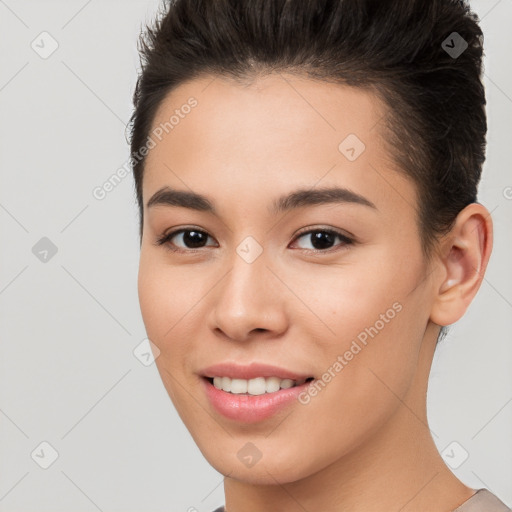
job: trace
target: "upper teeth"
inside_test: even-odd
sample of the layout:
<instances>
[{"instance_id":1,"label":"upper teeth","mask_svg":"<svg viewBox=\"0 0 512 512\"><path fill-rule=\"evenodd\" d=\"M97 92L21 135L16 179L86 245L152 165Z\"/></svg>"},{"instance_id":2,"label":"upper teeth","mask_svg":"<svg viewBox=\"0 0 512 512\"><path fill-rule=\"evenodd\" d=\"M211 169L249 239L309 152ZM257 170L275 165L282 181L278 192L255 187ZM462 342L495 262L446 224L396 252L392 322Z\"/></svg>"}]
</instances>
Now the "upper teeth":
<instances>
[{"instance_id":1,"label":"upper teeth","mask_svg":"<svg viewBox=\"0 0 512 512\"><path fill-rule=\"evenodd\" d=\"M281 379L277 377L259 377L247 380L227 377L214 377L213 383L216 388L235 394L242 394L247 393L251 395L258 395L275 392L281 389L285 389L290 388L296 385L301 385L307 380L295 381L291 379Z\"/></svg>"}]
</instances>

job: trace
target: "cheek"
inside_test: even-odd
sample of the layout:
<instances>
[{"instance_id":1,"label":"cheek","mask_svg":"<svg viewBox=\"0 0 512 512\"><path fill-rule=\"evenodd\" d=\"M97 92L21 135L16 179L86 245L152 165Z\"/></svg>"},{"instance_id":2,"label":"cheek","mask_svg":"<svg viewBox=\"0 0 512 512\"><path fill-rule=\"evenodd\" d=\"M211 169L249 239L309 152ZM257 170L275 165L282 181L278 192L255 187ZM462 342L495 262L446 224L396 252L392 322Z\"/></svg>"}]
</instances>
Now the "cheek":
<instances>
[{"instance_id":1,"label":"cheek","mask_svg":"<svg viewBox=\"0 0 512 512\"><path fill-rule=\"evenodd\" d=\"M203 300L211 286L201 271L190 266L171 265L159 254L142 250L140 260L138 278L138 293L141 313L148 338L159 348L160 353L155 362L168 391L173 398L173 390L178 393L175 381L166 373L168 372L182 383L186 380L192 379L193 361L198 352L197 347L198 340L204 339L204 319Z\"/></svg>"},{"instance_id":2,"label":"cheek","mask_svg":"<svg viewBox=\"0 0 512 512\"><path fill-rule=\"evenodd\" d=\"M322 392L329 407L353 407L355 417L362 403L374 403L373 411L385 408L382 394L391 394L387 386L401 396L406 392L416 369L419 349L428 318L423 289L417 285L422 275L422 261L419 254L396 254L390 249L360 260L349 268L345 268L331 274L315 275L315 286L309 286L308 298L312 310L317 311L327 327L320 325L320 332L311 331L311 338L318 340L315 344L319 371L336 375L329 393ZM308 287L309 281L304 283L304 292ZM337 387L339 392L331 394ZM350 389L350 396L345 394Z\"/></svg>"},{"instance_id":3,"label":"cheek","mask_svg":"<svg viewBox=\"0 0 512 512\"><path fill-rule=\"evenodd\" d=\"M200 284L191 282L188 274L181 269L164 263L161 258L148 251L141 250L138 278L138 293L141 313L148 338L157 346L160 351L155 363L163 383L177 411L187 425L189 414L192 418L199 412L193 410L194 401L190 399L190 395L183 389L189 389L191 374L187 371L190 352L191 339L198 336L193 332L200 323L195 306L199 302L200 294L196 285Z\"/></svg>"},{"instance_id":4,"label":"cheek","mask_svg":"<svg viewBox=\"0 0 512 512\"><path fill-rule=\"evenodd\" d=\"M400 263L384 253L372 257L343 267L318 269L314 272L306 273L294 281L298 296L304 297L309 310L308 316L315 315L319 321L314 323L318 326L322 337L321 346L330 352L348 347L351 340L358 338L363 342L377 332L384 335L400 314L404 302L407 298L407 292L411 290L415 270L402 271ZM297 313L305 313L301 308L297 308ZM297 317L297 325L301 325L301 319Z\"/></svg>"},{"instance_id":5,"label":"cheek","mask_svg":"<svg viewBox=\"0 0 512 512\"><path fill-rule=\"evenodd\" d=\"M161 343L173 337L174 332L180 328L180 319L187 320L186 313L192 311L194 306L200 300L200 291L194 283L190 281L190 276L177 267L173 267L162 263L161 258L154 257L148 252L141 251L138 278L138 293L141 312L148 335Z\"/></svg>"},{"instance_id":6,"label":"cheek","mask_svg":"<svg viewBox=\"0 0 512 512\"><path fill-rule=\"evenodd\" d=\"M172 300L173 294L169 293L166 276L161 274L157 265L153 264L150 259L141 252L138 277L138 293L141 312L147 333L150 339L158 344L157 341L161 339L167 328L164 321L166 317L164 311L173 311L172 304L168 304Z\"/></svg>"}]
</instances>

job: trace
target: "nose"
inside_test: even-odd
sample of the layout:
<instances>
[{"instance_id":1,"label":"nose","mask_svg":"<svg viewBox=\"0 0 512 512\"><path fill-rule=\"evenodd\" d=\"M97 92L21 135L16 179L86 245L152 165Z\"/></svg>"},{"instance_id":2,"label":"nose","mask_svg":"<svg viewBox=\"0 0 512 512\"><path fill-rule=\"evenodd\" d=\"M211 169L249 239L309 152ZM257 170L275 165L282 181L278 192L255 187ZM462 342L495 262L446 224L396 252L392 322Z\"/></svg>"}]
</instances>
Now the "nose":
<instances>
[{"instance_id":1,"label":"nose","mask_svg":"<svg viewBox=\"0 0 512 512\"><path fill-rule=\"evenodd\" d=\"M229 340L244 342L259 336L274 337L284 333L287 327L286 299L285 295L286 289L281 282L275 275L276 271L268 267L268 260L262 255L250 264L236 254L232 261L231 268L215 288L215 292L210 299L213 307L210 317L209 327L218 333L222 333Z\"/></svg>"}]
</instances>

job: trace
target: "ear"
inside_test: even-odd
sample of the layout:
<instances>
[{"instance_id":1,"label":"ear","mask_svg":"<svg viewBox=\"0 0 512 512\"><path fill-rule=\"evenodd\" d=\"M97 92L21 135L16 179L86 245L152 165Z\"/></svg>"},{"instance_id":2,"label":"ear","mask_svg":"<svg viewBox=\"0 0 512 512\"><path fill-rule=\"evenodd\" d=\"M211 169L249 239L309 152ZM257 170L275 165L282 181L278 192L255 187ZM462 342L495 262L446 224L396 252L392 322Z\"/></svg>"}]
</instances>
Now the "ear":
<instances>
[{"instance_id":1,"label":"ear","mask_svg":"<svg viewBox=\"0 0 512 512\"><path fill-rule=\"evenodd\" d=\"M430 318L432 322L442 326L453 324L463 316L477 292L482 282L492 249L493 232L491 215L485 207L477 203L471 203L459 213L452 229L441 243L439 262L442 266L439 279L435 282L435 295Z\"/></svg>"}]
</instances>

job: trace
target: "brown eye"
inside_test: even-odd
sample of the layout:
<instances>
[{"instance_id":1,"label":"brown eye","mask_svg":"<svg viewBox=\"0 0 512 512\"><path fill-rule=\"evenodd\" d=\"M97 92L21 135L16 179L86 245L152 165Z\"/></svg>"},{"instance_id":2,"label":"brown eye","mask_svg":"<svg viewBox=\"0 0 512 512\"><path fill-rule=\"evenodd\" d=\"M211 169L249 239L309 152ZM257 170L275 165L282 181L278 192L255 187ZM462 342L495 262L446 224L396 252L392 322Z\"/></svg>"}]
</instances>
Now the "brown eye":
<instances>
[{"instance_id":1,"label":"brown eye","mask_svg":"<svg viewBox=\"0 0 512 512\"><path fill-rule=\"evenodd\" d=\"M303 238L310 243L312 247L299 247L303 249L325 252L332 249L337 239L341 241L337 246L344 246L353 243L351 239L339 232L331 229L313 229L302 233L295 239L298 240Z\"/></svg>"},{"instance_id":2,"label":"brown eye","mask_svg":"<svg viewBox=\"0 0 512 512\"><path fill-rule=\"evenodd\" d=\"M175 250L177 251L191 249L199 249L205 247L209 237L208 233L199 229L185 228L166 234L157 241L157 245L162 245L166 244L171 250Z\"/></svg>"}]
</instances>

